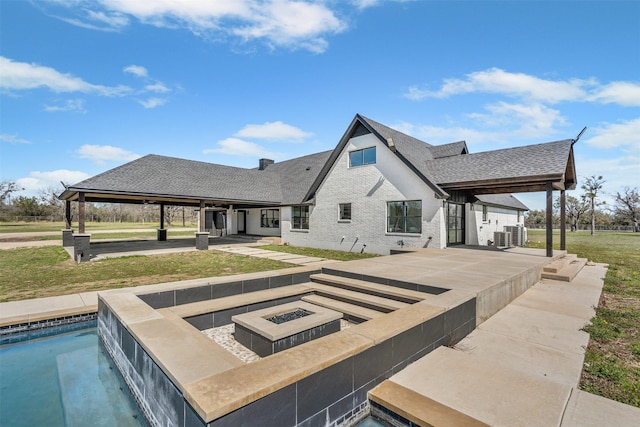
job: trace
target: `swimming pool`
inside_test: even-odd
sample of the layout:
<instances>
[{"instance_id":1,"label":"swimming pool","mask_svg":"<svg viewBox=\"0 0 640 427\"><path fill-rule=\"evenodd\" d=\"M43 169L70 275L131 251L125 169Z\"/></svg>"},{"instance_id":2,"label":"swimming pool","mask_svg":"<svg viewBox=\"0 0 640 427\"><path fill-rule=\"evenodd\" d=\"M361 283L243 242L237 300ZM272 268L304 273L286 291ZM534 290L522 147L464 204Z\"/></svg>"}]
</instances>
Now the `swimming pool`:
<instances>
[{"instance_id":1,"label":"swimming pool","mask_svg":"<svg viewBox=\"0 0 640 427\"><path fill-rule=\"evenodd\" d=\"M98 338L96 328L96 321L11 336L0 339L0 426L16 426L52 425L59 426L125 426L138 427L147 425L145 420Z\"/></svg>"}]
</instances>

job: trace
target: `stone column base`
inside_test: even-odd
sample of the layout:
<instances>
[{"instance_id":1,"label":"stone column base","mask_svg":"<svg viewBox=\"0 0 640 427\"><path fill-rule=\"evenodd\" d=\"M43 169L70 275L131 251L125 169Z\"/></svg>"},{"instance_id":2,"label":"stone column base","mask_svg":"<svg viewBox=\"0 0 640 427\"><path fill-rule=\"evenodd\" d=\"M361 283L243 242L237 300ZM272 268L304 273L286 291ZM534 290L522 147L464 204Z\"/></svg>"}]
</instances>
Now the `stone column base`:
<instances>
[{"instance_id":1,"label":"stone column base","mask_svg":"<svg viewBox=\"0 0 640 427\"><path fill-rule=\"evenodd\" d=\"M71 229L63 229L62 232L62 246L65 247L73 247L74 245L74 239L73 230Z\"/></svg>"},{"instance_id":2,"label":"stone column base","mask_svg":"<svg viewBox=\"0 0 640 427\"><path fill-rule=\"evenodd\" d=\"M85 262L90 261L90 234L77 234L73 236L74 238L74 246L75 262Z\"/></svg>"},{"instance_id":3,"label":"stone column base","mask_svg":"<svg viewBox=\"0 0 640 427\"><path fill-rule=\"evenodd\" d=\"M166 241L167 239L167 229L157 229L157 241Z\"/></svg>"},{"instance_id":4,"label":"stone column base","mask_svg":"<svg viewBox=\"0 0 640 427\"><path fill-rule=\"evenodd\" d=\"M209 233L207 232L196 232L196 249L199 250L208 250L209 242Z\"/></svg>"}]
</instances>

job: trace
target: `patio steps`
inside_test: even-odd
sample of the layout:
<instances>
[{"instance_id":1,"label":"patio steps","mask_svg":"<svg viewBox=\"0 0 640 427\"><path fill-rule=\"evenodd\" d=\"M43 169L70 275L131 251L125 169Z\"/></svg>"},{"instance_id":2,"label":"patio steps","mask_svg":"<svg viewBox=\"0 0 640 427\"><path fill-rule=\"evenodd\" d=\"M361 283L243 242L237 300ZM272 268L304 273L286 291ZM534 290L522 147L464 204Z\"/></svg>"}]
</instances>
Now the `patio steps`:
<instances>
[{"instance_id":1,"label":"patio steps","mask_svg":"<svg viewBox=\"0 0 640 427\"><path fill-rule=\"evenodd\" d=\"M323 273L310 275L311 282L320 283L340 288L391 299L410 304L427 299L429 295L422 292L361 280L355 279Z\"/></svg>"},{"instance_id":2,"label":"patio steps","mask_svg":"<svg viewBox=\"0 0 640 427\"><path fill-rule=\"evenodd\" d=\"M357 305L349 303L318 295L308 295L301 298L304 301L316 305L334 310L343 313L345 316L345 320L349 320L358 323L372 319L384 315L385 313Z\"/></svg>"},{"instance_id":3,"label":"patio steps","mask_svg":"<svg viewBox=\"0 0 640 427\"><path fill-rule=\"evenodd\" d=\"M392 299L350 290L340 288L315 282L309 282L305 284L310 287L317 295L348 303L353 304L367 308L385 313L391 312L408 306L409 304Z\"/></svg>"},{"instance_id":4,"label":"patio steps","mask_svg":"<svg viewBox=\"0 0 640 427\"><path fill-rule=\"evenodd\" d=\"M579 258L574 254L568 254L563 257L558 259L543 267L542 278L547 279L567 282L571 282L587 263L587 258Z\"/></svg>"}]
</instances>

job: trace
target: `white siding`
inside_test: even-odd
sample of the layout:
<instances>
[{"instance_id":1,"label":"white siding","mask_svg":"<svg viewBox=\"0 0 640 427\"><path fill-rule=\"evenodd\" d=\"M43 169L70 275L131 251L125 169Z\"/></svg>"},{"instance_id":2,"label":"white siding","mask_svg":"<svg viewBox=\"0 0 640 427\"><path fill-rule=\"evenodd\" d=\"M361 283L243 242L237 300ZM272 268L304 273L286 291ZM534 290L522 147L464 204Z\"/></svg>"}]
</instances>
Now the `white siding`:
<instances>
[{"instance_id":1,"label":"white siding","mask_svg":"<svg viewBox=\"0 0 640 427\"><path fill-rule=\"evenodd\" d=\"M520 214L520 221L518 221L518 211L500 207L487 206L487 221L483 221L482 204L475 204L472 212L467 203L467 213L466 244L486 246L489 240L494 241L494 231L504 231L504 226L512 226L519 225L524 226L524 216Z\"/></svg>"},{"instance_id":2,"label":"white siding","mask_svg":"<svg viewBox=\"0 0 640 427\"><path fill-rule=\"evenodd\" d=\"M375 137L370 134L351 139L316 194L315 206L310 208L310 226L308 231L296 231L290 229L290 208L283 209L282 220L282 236L284 241L293 245L352 251L362 251L386 254L391 250L402 246L397 242L402 241L405 247L444 247L443 218L442 200L436 199L432 190L401 162L402 161ZM405 201L407 200L422 200L422 232L418 234L406 233L386 233L387 201ZM376 146L376 164L349 168L348 151ZM352 211L352 221L342 222L338 220L339 203L351 203Z\"/></svg>"}]
</instances>

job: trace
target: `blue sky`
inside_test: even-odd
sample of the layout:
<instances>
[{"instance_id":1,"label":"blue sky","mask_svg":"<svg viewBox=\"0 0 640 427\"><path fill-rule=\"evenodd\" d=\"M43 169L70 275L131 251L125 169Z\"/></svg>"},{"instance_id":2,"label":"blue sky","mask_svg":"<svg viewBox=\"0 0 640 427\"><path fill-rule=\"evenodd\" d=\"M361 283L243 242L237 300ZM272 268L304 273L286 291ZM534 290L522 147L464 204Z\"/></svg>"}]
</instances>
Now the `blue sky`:
<instances>
[{"instance_id":1,"label":"blue sky","mask_svg":"<svg viewBox=\"0 0 640 427\"><path fill-rule=\"evenodd\" d=\"M465 140L471 153L576 137L585 125L589 128L575 147L578 176L604 175L607 194L640 185L640 1L416 1L350 0L303 1L277 0L159 0L155 1L121 0L1 0L0 5L0 178L17 181L28 196L49 187L62 191L60 181L70 184L150 153L243 167L255 167L261 157L283 160L334 148L357 112L435 145ZM517 195L532 209L544 208L544 194Z\"/></svg>"}]
</instances>

